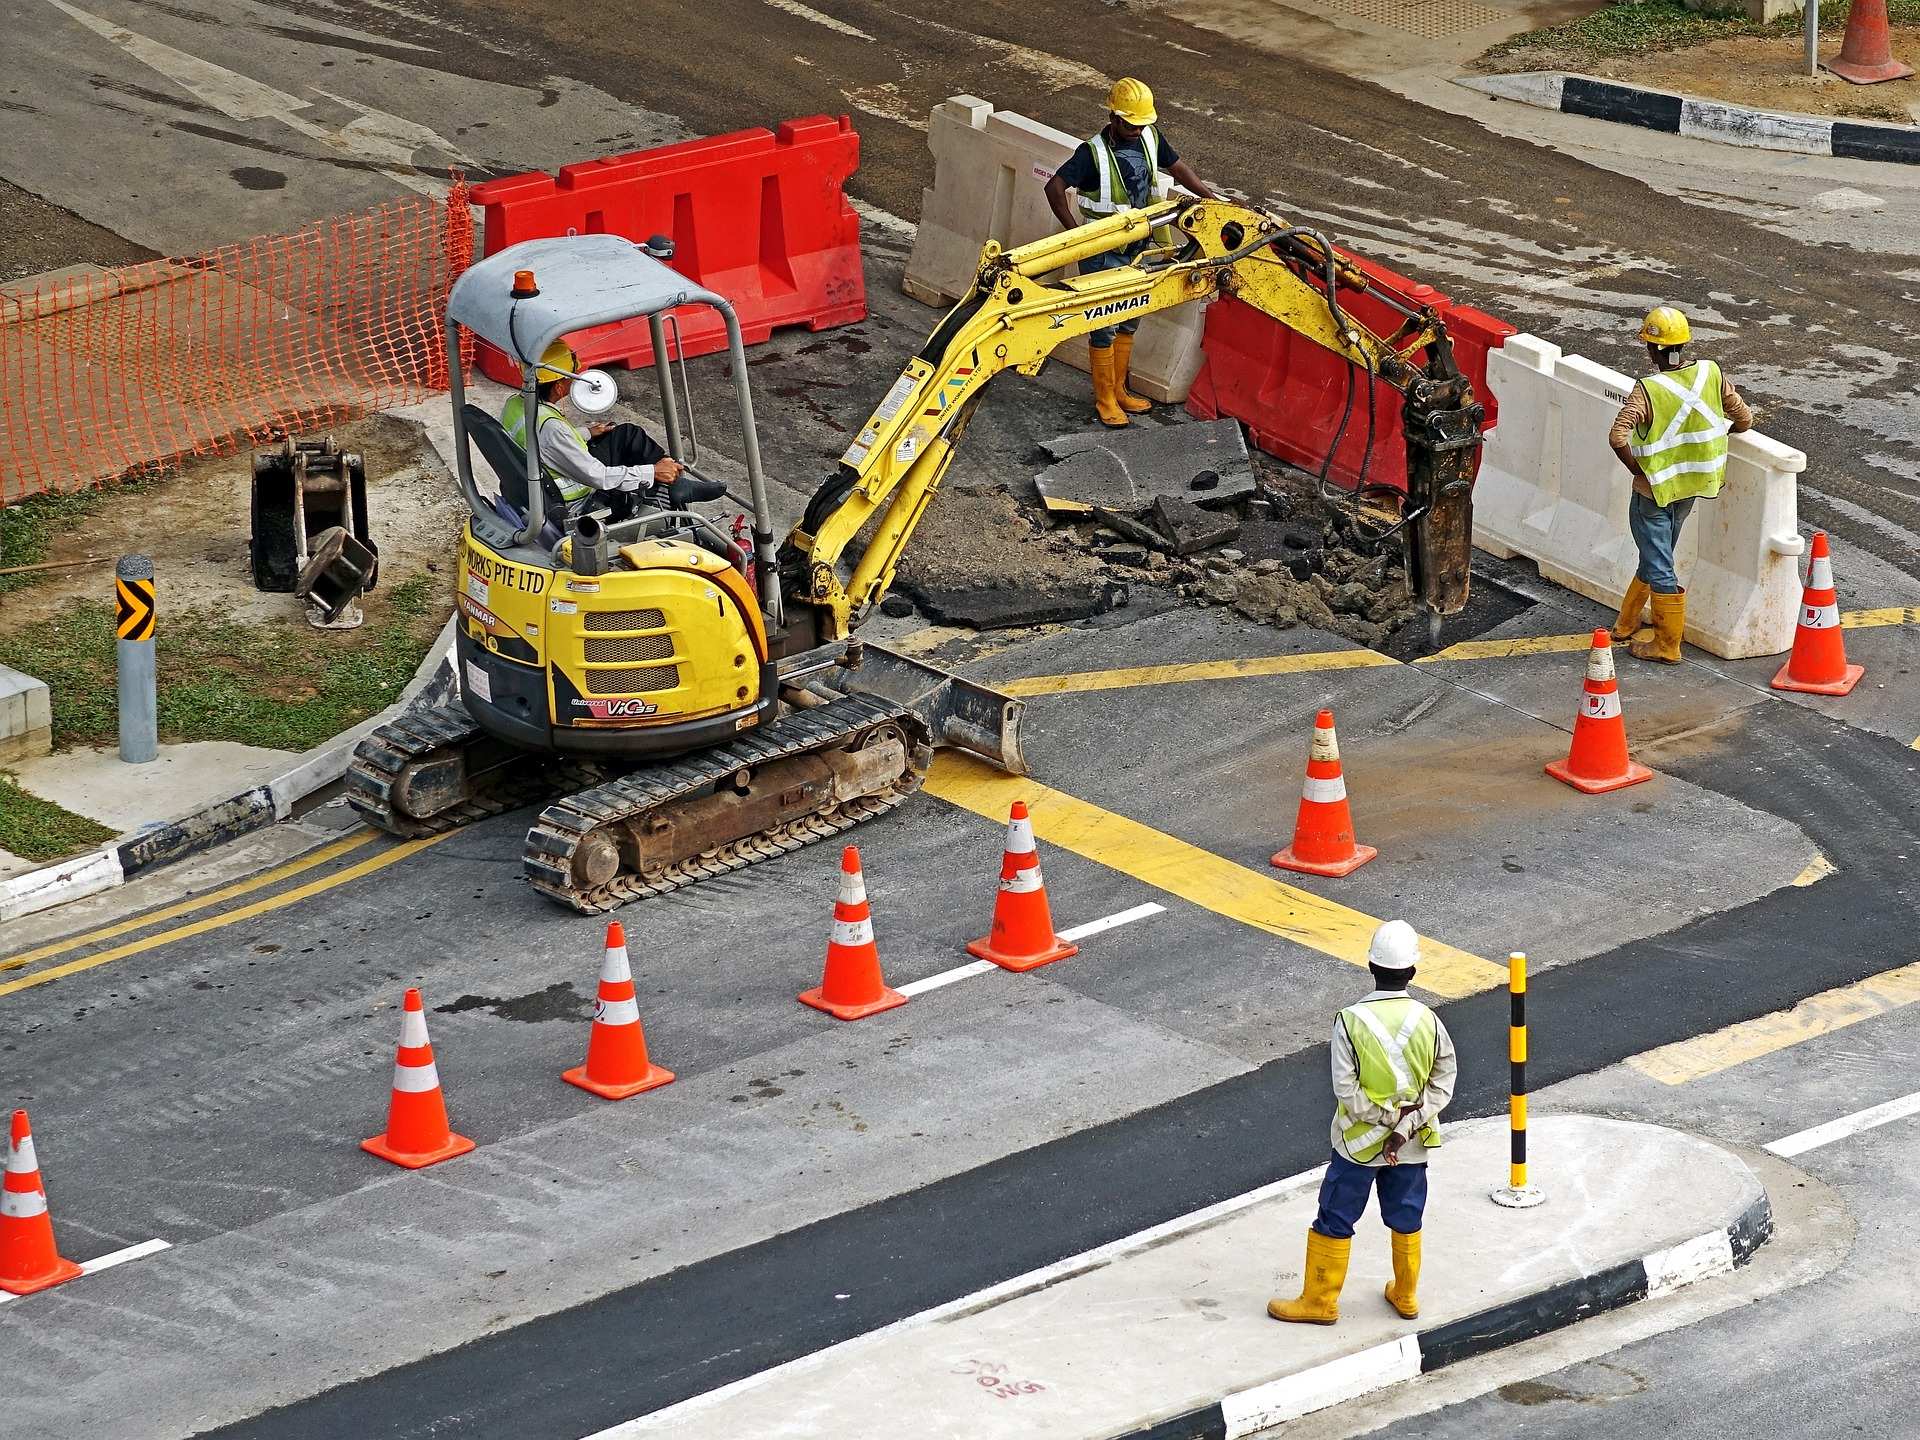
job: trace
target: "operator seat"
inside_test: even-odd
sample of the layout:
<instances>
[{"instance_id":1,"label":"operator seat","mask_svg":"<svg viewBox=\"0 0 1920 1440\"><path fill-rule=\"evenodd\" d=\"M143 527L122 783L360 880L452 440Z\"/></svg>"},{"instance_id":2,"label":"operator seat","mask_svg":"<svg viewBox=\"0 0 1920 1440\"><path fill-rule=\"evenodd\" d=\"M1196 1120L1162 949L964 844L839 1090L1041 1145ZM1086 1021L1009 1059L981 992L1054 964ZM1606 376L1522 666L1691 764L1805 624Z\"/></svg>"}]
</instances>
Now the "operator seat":
<instances>
[{"instance_id":1,"label":"operator seat","mask_svg":"<svg viewBox=\"0 0 1920 1440\"><path fill-rule=\"evenodd\" d=\"M463 406L463 415L470 439L497 478L499 499L514 511L513 523L524 523L529 507L525 452L508 434L499 419L469 402ZM557 522L568 513L568 508L555 483L543 474L541 481L546 515Z\"/></svg>"}]
</instances>

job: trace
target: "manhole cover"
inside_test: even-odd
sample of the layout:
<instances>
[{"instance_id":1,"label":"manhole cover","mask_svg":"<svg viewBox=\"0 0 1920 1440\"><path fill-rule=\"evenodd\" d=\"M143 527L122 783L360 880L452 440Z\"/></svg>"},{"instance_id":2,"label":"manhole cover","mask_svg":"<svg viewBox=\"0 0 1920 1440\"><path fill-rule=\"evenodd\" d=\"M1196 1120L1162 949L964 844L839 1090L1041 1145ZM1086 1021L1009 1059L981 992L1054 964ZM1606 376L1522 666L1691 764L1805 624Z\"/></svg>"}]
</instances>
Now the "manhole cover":
<instances>
[{"instance_id":1,"label":"manhole cover","mask_svg":"<svg viewBox=\"0 0 1920 1440\"><path fill-rule=\"evenodd\" d=\"M1311 8L1349 16L1384 27L1431 39L1440 39L1467 32L1498 22L1511 22L1513 12L1467 0L1312 0Z\"/></svg>"}]
</instances>

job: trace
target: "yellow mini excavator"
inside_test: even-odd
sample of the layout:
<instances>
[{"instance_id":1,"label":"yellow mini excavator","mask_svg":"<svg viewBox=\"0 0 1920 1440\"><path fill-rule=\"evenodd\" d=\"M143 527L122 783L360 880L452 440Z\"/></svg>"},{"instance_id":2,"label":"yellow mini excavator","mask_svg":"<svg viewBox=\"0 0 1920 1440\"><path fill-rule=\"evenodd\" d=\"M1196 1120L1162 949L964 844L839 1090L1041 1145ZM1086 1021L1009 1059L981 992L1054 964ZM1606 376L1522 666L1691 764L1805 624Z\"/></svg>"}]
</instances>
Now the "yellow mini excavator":
<instances>
[{"instance_id":1,"label":"yellow mini excavator","mask_svg":"<svg viewBox=\"0 0 1920 1440\"><path fill-rule=\"evenodd\" d=\"M783 543L776 547L739 326L730 304L667 267L668 247L599 234L523 242L475 264L451 289L446 320L457 476L469 511L457 569L459 701L409 710L362 741L347 777L348 799L371 822L399 835L426 835L525 803L545 802L525 841L524 872L537 891L590 914L780 855L894 808L919 788L936 747L954 746L1021 774L1020 701L854 637L880 601L990 379L1009 367L1034 375L1059 343L1113 321L1231 293L1402 392L1408 490L1376 533L1404 543L1411 586L1435 616L1458 612L1467 598L1472 462L1482 415L1436 314L1408 309L1396 335L1377 336L1343 310L1341 299L1370 285L1322 236L1255 209L1220 201L1166 200L1005 252L987 245L975 285L908 364ZM537 366L555 340L594 325L645 316L652 336L668 450L697 478L668 356L673 311L704 304L724 319L750 493L750 544L681 503L613 521L594 497L568 505L538 460L462 394L462 327L515 359L529 411L538 405ZM1074 277L1062 268L1156 234L1172 236L1121 267ZM613 402L612 380L590 371L572 377L574 403L591 412ZM474 476L476 448L498 482L498 496L484 494ZM841 556L871 524L864 552L844 577Z\"/></svg>"}]
</instances>

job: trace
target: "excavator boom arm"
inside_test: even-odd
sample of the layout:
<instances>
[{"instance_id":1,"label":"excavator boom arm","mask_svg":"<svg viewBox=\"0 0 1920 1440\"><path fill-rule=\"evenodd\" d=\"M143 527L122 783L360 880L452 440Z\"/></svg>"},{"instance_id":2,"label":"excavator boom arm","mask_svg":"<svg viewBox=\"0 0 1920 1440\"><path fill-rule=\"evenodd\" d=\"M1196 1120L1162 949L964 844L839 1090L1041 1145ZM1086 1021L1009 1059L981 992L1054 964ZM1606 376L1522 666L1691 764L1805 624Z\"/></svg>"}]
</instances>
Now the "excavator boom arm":
<instances>
[{"instance_id":1,"label":"excavator boom arm","mask_svg":"<svg viewBox=\"0 0 1920 1440\"><path fill-rule=\"evenodd\" d=\"M1319 236L1258 210L1221 201L1171 200L1132 210L1008 251L986 246L974 290L948 313L853 440L782 549L781 568L790 606L814 606L820 640L844 639L884 595L989 380L1009 367L1033 375L1061 343L1103 327L1229 293L1404 394L1407 413L1410 501L1402 516L1416 590L1437 613L1454 613L1466 601L1464 538L1446 540L1447 555L1419 553L1440 491L1446 491L1449 511L1462 511L1471 485L1470 458L1441 465L1441 476L1426 462L1478 444L1478 409L1455 365L1442 321L1382 296L1406 318L1396 335L1380 336L1344 311L1339 292L1367 290L1372 282ZM1080 275L1064 274L1066 265L1137 245L1167 227L1177 231L1176 244L1147 251L1136 263ZM839 579L839 561L869 521L875 527L848 581ZM1465 536L1458 515L1446 527Z\"/></svg>"}]
</instances>

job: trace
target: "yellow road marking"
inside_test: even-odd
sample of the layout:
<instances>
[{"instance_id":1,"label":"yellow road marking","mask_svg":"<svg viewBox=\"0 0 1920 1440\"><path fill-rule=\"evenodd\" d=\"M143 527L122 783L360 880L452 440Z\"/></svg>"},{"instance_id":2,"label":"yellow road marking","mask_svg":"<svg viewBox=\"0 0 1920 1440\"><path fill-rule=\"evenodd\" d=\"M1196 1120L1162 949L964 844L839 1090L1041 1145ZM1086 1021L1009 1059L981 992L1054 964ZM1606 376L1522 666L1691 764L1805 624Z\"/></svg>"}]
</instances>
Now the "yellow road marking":
<instances>
[{"instance_id":1,"label":"yellow road marking","mask_svg":"<svg viewBox=\"0 0 1920 1440\"><path fill-rule=\"evenodd\" d=\"M344 838L321 847L286 864L237 883L76 936L70 937L0 960L0 973L20 969L31 963L186 915L275 883L339 857L372 841L378 832L363 827Z\"/></svg>"},{"instance_id":2,"label":"yellow road marking","mask_svg":"<svg viewBox=\"0 0 1920 1440\"><path fill-rule=\"evenodd\" d=\"M1920 961L1806 998L1793 1007L1631 1057L1626 1063L1651 1078L1669 1085L1680 1085L1881 1015L1920 1000Z\"/></svg>"},{"instance_id":3,"label":"yellow road marking","mask_svg":"<svg viewBox=\"0 0 1920 1440\"><path fill-rule=\"evenodd\" d=\"M1817 854L1789 884L1803 889L1837 872L1837 867L1823 854Z\"/></svg>"},{"instance_id":4,"label":"yellow road marking","mask_svg":"<svg viewBox=\"0 0 1920 1440\"><path fill-rule=\"evenodd\" d=\"M1898 625L1920 625L1920 606L1905 606L1843 612L1841 616L1841 629L1869 628Z\"/></svg>"},{"instance_id":5,"label":"yellow road marking","mask_svg":"<svg viewBox=\"0 0 1920 1440\"><path fill-rule=\"evenodd\" d=\"M0 986L0 997L124 958L276 911L363 877L447 839L459 832L452 831L401 843L346 868L271 897L108 950L35 971Z\"/></svg>"},{"instance_id":6,"label":"yellow road marking","mask_svg":"<svg viewBox=\"0 0 1920 1440\"><path fill-rule=\"evenodd\" d=\"M1236 678L1249 678L1295 673L1399 665L1395 658L1367 649L1348 650L1198 662L1189 662L1034 677L1016 680L998 687L1015 696L1047 695Z\"/></svg>"},{"instance_id":7,"label":"yellow road marking","mask_svg":"<svg viewBox=\"0 0 1920 1440\"><path fill-rule=\"evenodd\" d=\"M1132 820L1025 778L1009 776L950 749L937 755L925 787L928 793L990 819L1004 820L1014 799L1027 801L1037 837L1221 915L1355 965L1363 965L1370 938L1379 920L1228 860ZM1456 997L1507 985L1507 968L1439 942L1423 939L1418 984L1443 996Z\"/></svg>"},{"instance_id":8,"label":"yellow road marking","mask_svg":"<svg viewBox=\"0 0 1920 1440\"><path fill-rule=\"evenodd\" d=\"M1427 656L1417 658L1413 663L1422 664L1449 661L1463 661L1589 650L1592 642L1592 631L1573 635L1557 635L1462 641Z\"/></svg>"}]
</instances>

